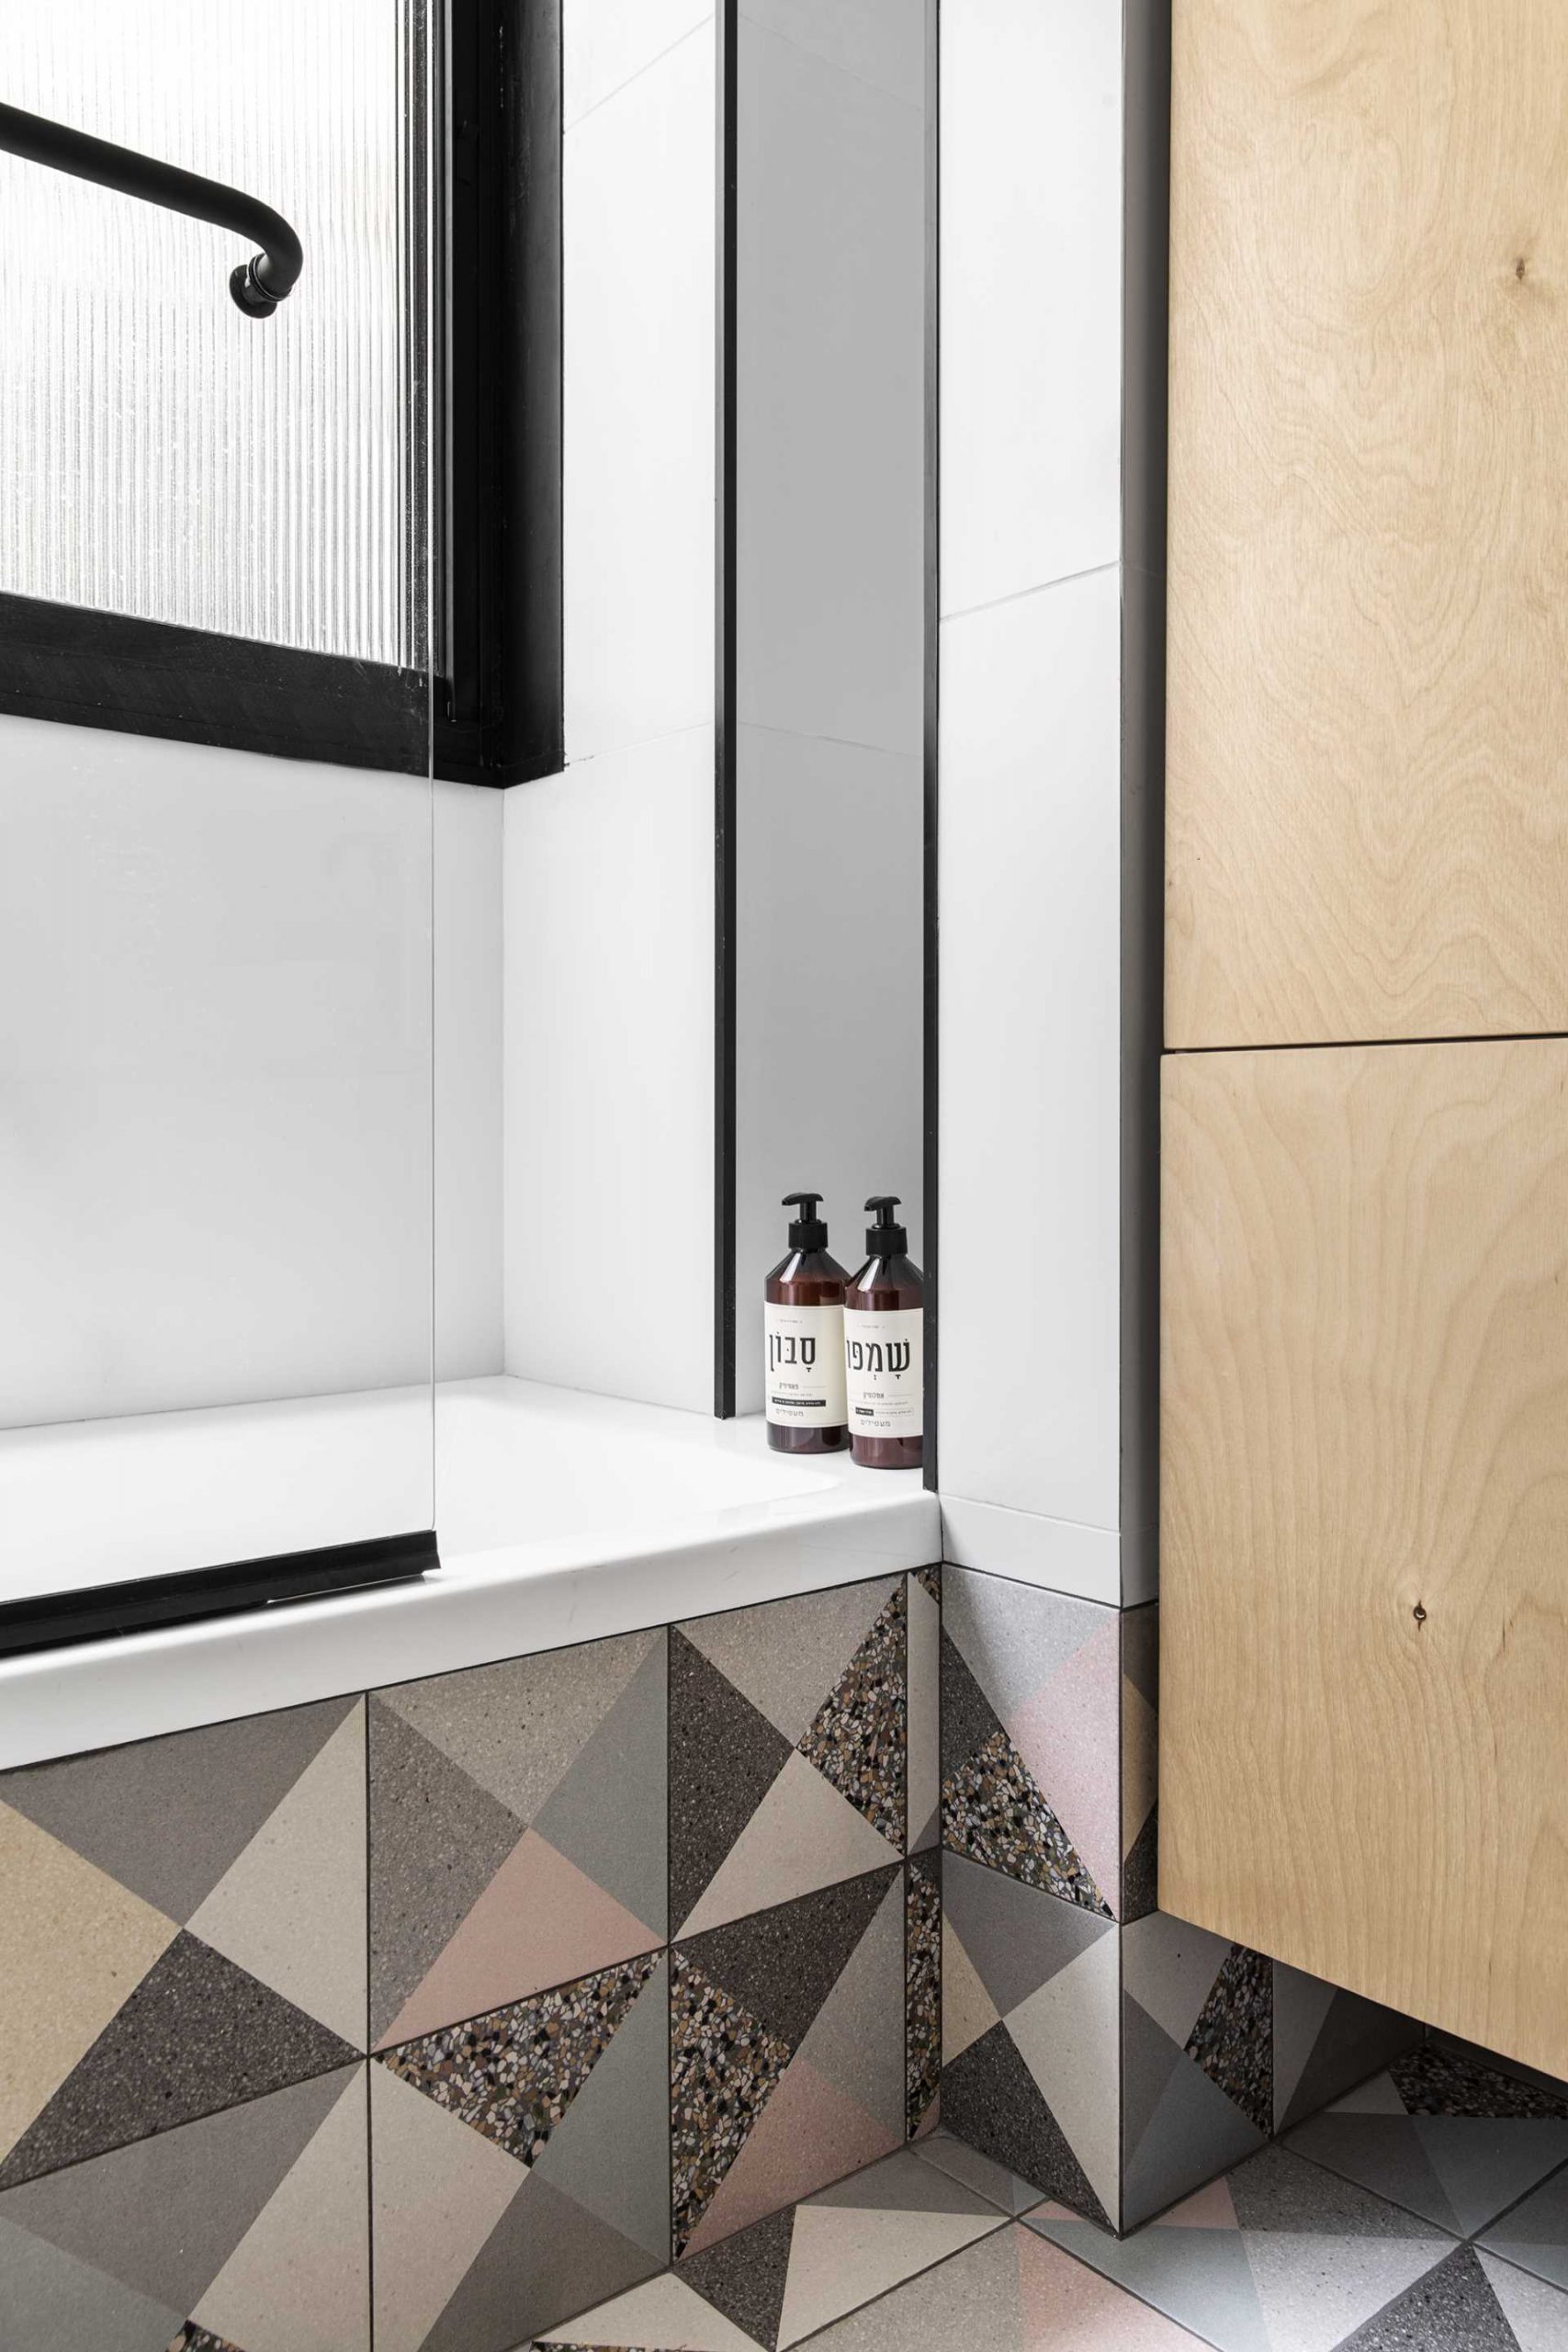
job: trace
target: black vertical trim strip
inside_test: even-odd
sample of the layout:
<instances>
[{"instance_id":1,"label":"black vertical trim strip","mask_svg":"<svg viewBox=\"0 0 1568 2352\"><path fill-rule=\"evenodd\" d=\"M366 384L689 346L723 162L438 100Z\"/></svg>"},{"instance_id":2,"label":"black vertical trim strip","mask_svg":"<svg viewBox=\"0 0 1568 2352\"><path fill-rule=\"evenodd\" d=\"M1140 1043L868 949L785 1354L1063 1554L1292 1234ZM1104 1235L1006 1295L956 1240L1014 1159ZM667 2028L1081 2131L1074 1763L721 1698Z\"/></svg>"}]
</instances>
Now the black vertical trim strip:
<instances>
[{"instance_id":1,"label":"black vertical trim strip","mask_svg":"<svg viewBox=\"0 0 1568 2352\"><path fill-rule=\"evenodd\" d=\"M716 792L714 1207L715 1415L732 1418L736 1405L736 1304L737 806L736 781L737 686L737 351L738 0L721 0L716 14L718 123L716 339L716 622L715 788Z\"/></svg>"},{"instance_id":2,"label":"black vertical trim strip","mask_svg":"<svg viewBox=\"0 0 1568 2352\"><path fill-rule=\"evenodd\" d=\"M924 842L923 1113L925 1427L924 1483L933 1492L938 1487L940 1227L940 1076L939 715L940 695L940 327L941 0L926 0L926 224L923 809Z\"/></svg>"}]
</instances>

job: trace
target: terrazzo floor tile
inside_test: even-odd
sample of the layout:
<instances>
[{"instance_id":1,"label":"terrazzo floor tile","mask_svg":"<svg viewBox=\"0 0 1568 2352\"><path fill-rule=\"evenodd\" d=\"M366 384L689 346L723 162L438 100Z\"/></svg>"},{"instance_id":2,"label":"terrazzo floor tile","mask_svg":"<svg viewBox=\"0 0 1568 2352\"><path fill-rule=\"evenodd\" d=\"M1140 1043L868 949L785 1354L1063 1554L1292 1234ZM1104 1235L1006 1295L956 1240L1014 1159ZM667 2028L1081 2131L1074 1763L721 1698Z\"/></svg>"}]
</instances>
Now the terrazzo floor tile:
<instances>
[{"instance_id":1,"label":"terrazzo floor tile","mask_svg":"<svg viewBox=\"0 0 1568 2352\"><path fill-rule=\"evenodd\" d=\"M670 1916L672 1934L685 1939L876 1869L905 1851L908 1833L908 1578L897 1576L683 1623L671 1630L670 1654ZM930 1648L930 1595L919 1587L921 1656ZM922 1680L922 1722L932 1710Z\"/></svg>"},{"instance_id":2,"label":"terrazzo floor tile","mask_svg":"<svg viewBox=\"0 0 1568 2352\"><path fill-rule=\"evenodd\" d=\"M365 1708L348 1699L226 1724L12 1772L0 1779L0 1983L5 1984L6 2025L0 2058L0 2190L344 2065L363 2051L365 2029Z\"/></svg>"},{"instance_id":3,"label":"terrazzo floor tile","mask_svg":"<svg viewBox=\"0 0 1568 2352\"><path fill-rule=\"evenodd\" d=\"M368 2352L369 2332L366 2073L363 2062L35 2178L0 2196L0 2343L13 2352L196 2352L232 2346L239 2352Z\"/></svg>"},{"instance_id":4,"label":"terrazzo floor tile","mask_svg":"<svg viewBox=\"0 0 1568 2352\"><path fill-rule=\"evenodd\" d=\"M1058 2206L1044 2206L1025 2216L1025 2224L1224 2352L1332 2352L1406 2296L1454 2252L1449 2233L1277 2146L1271 2146L1124 2240L1117 2241ZM1409 2340L1460 2352L1469 2339L1435 2335Z\"/></svg>"},{"instance_id":5,"label":"terrazzo floor tile","mask_svg":"<svg viewBox=\"0 0 1568 2352\"><path fill-rule=\"evenodd\" d=\"M1483 2252L1467 2246L1452 2254L1394 2302L1346 2340L1343 2352L1564 2352L1568 2345L1568 2295Z\"/></svg>"},{"instance_id":6,"label":"terrazzo floor tile","mask_svg":"<svg viewBox=\"0 0 1568 2352\"><path fill-rule=\"evenodd\" d=\"M1040 2203L1039 2193L1032 2185L945 2131L939 2131L919 2143L917 2153L927 2161L983 2197L1010 2217L1017 2217Z\"/></svg>"},{"instance_id":7,"label":"terrazzo floor tile","mask_svg":"<svg viewBox=\"0 0 1568 2352\"><path fill-rule=\"evenodd\" d=\"M1462 2236L1481 2232L1568 2160L1568 2095L1517 2078L1428 2042L1404 2054L1384 2071L1290 2133L1288 2144L1297 2152Z\"/></svg>"},{"instance_id":8,"label":"terrazzo floor tile","mask_svg":"<svg viewBox=\"0 0 1568 2352\"><path fill-rule=\"evenodd\" d=\"M1313 2116L1426 2040L1425 2030L1416 2020L1277 1962L1273 1969L1273 2084L1275 2132L1284 2132L1303 2119Z\"/></svg>"},{"instance_id":9,"label":"terrazzo floor tile","mask_svg":"<svg viewBox=\"0 0 1568 2352\"><path fill-rule=\"evenodd\" d=\"M902 1869L897 1865L723 1927L674 1948L671 1964L671 2110L676 2252L696 2252L897 2147L905 2137L907 2086L904 2038L906 1902Z\"/></svg>"},{"instance_id":10,"label":"terrazzo floor tile","mask_svg":"<svg viewBox=\"0 0 1568 2352\"><path fill-rule=\"evenodd\" d=\"M664 1634L653 1630L391 1687L372 1694L369 1710L370 2020L373 2047L386 2048L659 1948L665 1939L667 1669Z\"/></svg>"},{"instance_id":11,"label":"terrazzo floor tile","mask_svg":"<svg viewBox=\"0 0 1568 2352\"><path fill-rule=\"evenodd\" d=\"M608 2300L658 2271L669 2261L668 1966L662 1955L646 1955L383 2053L372 2068L376 2352L503 2352L592 2297Z\"/></svg>"},{"instance_id":12,"label":"terrazzo floor tile","mask_svg":"<svg viewBox=\"0 0 1568 2352\"><path fill-rule=\"evenodd\" d=\"M1122 2158L1121 2227L1133 2229L1200 2184L1263 2146L1272 2124L1272 1964L1262 1956L1157 1912L1122 1930Z\"/></svg>"},{"instance_id":13,"label":"terrazzo floor tile","mask_svg":"<svg viewBox=\"0 0 1568 2352\"><path fill-rule=\"evenodd\" d=\"M1493 2253L1568 2291L1568 2171L1566 2167L1492 2222L1482 2235L1481 2243Z\"/></svg>"}]
</instances>

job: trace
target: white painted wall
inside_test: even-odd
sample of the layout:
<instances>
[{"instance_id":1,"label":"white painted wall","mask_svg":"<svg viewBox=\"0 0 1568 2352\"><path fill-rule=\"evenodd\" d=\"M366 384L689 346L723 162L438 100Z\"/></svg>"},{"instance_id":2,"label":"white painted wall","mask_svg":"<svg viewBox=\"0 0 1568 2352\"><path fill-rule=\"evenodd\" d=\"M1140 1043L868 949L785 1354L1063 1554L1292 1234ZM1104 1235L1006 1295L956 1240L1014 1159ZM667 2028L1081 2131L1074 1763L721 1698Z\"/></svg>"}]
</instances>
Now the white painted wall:
<instances>
[{"instance_id":1,"label":"white painted wall","mask_svg":"<svg viewBox=\"0 0 1568 2352\"><path fill-rule=\"evenodd\" d=\"M432 1351L432 794L423 781L6 718L0 737L0 1427L379 1387L429 1378ZM447 787L434 802L434 868L441 894L434 1007L440 1069L442 1370L464 1374L498 1367L500 819L486 797Z\"/></svg>"},{"instance_id":2,"label":"white painted wall","mask_svg":"<svg viewBox=\"0 0 1568 2352\"><path fill-rule=\"evenodd\" d=\"M948 1557L1109 1602L1146 1597L1123 1577L1122 1510L1122 582L1121 569L1122 18L1099 0L964 0L942 10L941 933L942 1216L940 1469Z\"/></svg>"},{"instance_id":3,"label":"white painted wall","mask_svg":"<svg viewBox=\"0 0 1568 2352\"><path fill-rule=\"evenodd\" d=\"M824 1191L834 1253L850 1268L861 1261L868 1193L900 1193L916 1256L921 1249L925 200L925 4L914 0L740 0L738 63L738 761L737 1393L739 1410L761 1410L761 1298L763 1276L787 1246L782 1193L808 1186Z\"/></svg>"},{"instance_id":4,"label":"white painted wall","mask_svg":"<svg viewBox=\"0 0 1568 2352\"><path fill-rule=\"evenodd\" d=\"M716 73L712 10L663 0L565 0L564 534L567 774L504 795L505 1367L524 1376L704 1412L712 1408L716 233Z\"/></svg>"}]
</instances>

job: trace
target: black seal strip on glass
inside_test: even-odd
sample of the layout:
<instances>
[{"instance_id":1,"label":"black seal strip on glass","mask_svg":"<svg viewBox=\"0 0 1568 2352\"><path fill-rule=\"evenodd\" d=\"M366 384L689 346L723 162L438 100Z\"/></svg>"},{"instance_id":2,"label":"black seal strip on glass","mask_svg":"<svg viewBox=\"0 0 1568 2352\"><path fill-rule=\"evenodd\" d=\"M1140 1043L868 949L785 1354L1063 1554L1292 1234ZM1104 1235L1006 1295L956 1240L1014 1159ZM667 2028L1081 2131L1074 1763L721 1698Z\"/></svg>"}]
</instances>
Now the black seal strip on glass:
<instances>
[{"instance_id":1,"label":"black seal strip on glass","mask_svg":"<svg viewBox=\"0 0 1568 2352\"><path fill-rule=\"evenodd\" d=\"M440 1566L435 1532L423 1531L118 1583L0 1604L0 1657L138 1633L213 1616L307 1600L368 1587L417 1579Z\"/></svg>"}]
</instances>

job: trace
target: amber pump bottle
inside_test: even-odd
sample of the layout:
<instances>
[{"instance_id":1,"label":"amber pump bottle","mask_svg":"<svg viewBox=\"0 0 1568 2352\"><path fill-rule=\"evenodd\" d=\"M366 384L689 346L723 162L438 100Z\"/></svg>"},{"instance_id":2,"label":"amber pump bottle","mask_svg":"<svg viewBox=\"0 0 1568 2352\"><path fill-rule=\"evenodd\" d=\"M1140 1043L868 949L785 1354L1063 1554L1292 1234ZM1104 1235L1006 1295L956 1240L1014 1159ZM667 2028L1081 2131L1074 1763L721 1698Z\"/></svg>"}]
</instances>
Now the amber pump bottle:
<instances>
[{"instance_id":1,"label":"amber pump bottle","mask_svg":"<svg viewBox=\"0 0 1568 2352\"><path fill-rule=\"evenodd\" d=\"M923 1454L923 1276L907 1253L908 1231L892 1217L899 1196L873 1196L864 1205L877 1216L865 1235L868 1261L851 1280L845 1294L845 1334L848 1412L854 1461L863 1466L903 1469L919 1467Z\"/></svg>"},{"instance_id":2,"label":"amber pump bottle","mask_svg":"<svg viewBox=\"0 0 1568 2352\"><path fill-rule=\"evenodd\" d=\"M848 1444L843 1335L844 1268L828 1254L828 1227L817 1214L822 1195L802 1193L785 1196L782 1204L798 1211L788 1228L789 1253L766 1277L764 1316L766 1417L770 1447L785 1453L817 1454L842 1450Z\"/></svg>"}]
</instances>

